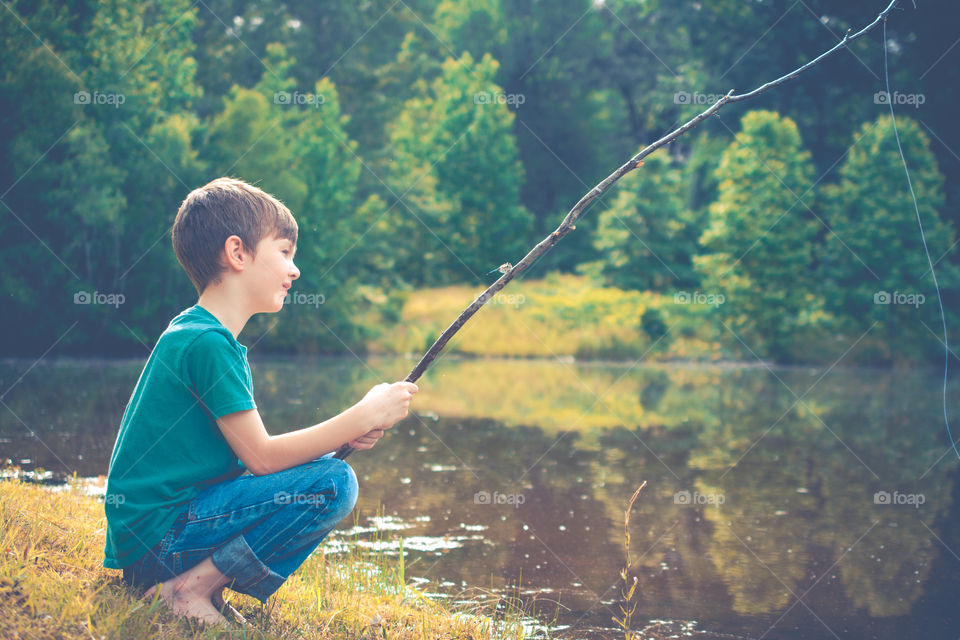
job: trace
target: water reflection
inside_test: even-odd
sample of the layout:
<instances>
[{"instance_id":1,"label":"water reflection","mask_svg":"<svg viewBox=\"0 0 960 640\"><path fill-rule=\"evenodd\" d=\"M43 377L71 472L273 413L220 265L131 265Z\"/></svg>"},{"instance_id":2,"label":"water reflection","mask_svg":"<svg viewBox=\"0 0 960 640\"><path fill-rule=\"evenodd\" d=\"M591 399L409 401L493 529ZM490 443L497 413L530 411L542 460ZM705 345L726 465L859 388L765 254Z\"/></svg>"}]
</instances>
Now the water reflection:
<instances>
[{"instance_id":1,"label":"water reflection","mask_svg":"<svg viewBox=\"0 0 960 640\"><path fill-rule=\"evenodd\" d=\"M634 509L631 532L640 603L635 619L693 620L716 632L771 637L956 637L957 613L940 593L956 593L960 542L951 507L957 464L944 434L935 372L694 367L626 367L535 361L444 361L438 363L421 382L416 415L397 426L381 446L350 458L362 480L358 528L343 527L328 543L327 553L345 544L365 544L396 554L402 537L410 574L458 588L470 585L501 589L518 582L543 600L559 599L565 608L561 621L578 629L611 625L623 557L622 528L624 503L643 479L649 482ZM0 386L9 388L0 417L0 457L87 476L104 474L122 411L143 362L42 362L16 382L31 363L7 362L0 365ZM349 405L375 382L402 378L412 364L406 360L273 359L253 361L255 391L268 428L273 432L311 424ZM372 542L377 527L385 541Z\"/></svg>"}]
</instances>

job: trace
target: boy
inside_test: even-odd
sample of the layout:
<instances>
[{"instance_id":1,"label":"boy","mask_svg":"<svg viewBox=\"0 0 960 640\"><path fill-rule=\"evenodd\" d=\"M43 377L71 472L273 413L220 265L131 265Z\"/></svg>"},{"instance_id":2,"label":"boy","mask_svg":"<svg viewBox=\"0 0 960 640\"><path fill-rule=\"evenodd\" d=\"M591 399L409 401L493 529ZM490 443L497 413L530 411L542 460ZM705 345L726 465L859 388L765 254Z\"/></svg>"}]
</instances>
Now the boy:
<instances>
[{"instance_id":1,"label":"boy","mask_svg":"<svg viewBox=\"0 0 960 640\"><path fill-rule=\"evenodd\" d=\"M256 407L246 349L236 339L252 314L279 312L291 283L301 275L294 263L298 229L291 212L275 198L240 180L221 178L191 192L178 209L171 240L178 259L199 293L198 303L177 315L156 343L127 405L110 461L105 502L107 525L104 567L123 570L124 581L151 594L160 586L160 596L176 613L209 622L223 622L221 590L226 586L265 601L353 508L357 497L357 477L346 463L330 456L345 442L358 449L370 449L387 429L406 416L417 385L405 382L375 385L357 404L325 422L278 436L268 436Z\"/></svg>"}]
</instances>

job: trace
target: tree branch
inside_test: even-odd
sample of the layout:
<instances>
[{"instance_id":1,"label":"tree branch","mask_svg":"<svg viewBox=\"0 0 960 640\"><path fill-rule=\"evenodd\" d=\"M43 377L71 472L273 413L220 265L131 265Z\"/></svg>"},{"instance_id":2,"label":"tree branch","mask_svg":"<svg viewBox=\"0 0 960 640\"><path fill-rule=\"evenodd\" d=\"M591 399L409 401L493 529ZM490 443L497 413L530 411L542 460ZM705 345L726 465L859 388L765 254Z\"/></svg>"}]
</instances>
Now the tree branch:
<instances>
[{"instance_id":1,"label":"tree branch","mask_svg":"<svg viewBox=\"0 0 960 640\"><path fill-rule=\"evenodd\" d=\"M885 9L869 24L852 35L849 29L841 41L834 46L798 68L747 93L736 95L732 89L708 108L668 134L643 149L587 193L577 202L557 228L528 252L521 261L507 270L466 308L444 331L427 351L405 380L411 382L418 380L449 341L472 316L492 297L573 229L578 218L586 207L626 174L642 165L645 157L683 135L717 112L726 105L750 99L794 79L802 73L819 64L834 53L866 34L887 18L899 0L892 0ZM343 459L354 450L345 444L334 457Z\"/></svg>"}]
</instances>

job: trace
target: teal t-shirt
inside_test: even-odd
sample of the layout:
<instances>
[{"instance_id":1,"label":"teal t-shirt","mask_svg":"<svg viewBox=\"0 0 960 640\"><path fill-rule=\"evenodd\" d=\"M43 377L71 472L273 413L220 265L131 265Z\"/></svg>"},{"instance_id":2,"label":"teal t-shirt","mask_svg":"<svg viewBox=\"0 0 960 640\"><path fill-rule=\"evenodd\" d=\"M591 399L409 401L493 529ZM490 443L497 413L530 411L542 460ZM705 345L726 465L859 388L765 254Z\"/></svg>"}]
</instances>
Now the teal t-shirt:
<instances>
[{"instance_id":1,"label":"teal t-shirt","mask_svg":"<svg viewBox=\"0 0 960 640\"><path fill-rule=\"evenodd\" d=\"M227 414L256 408L246 349L215 316L198 304L177 315L161 336L150 355L127 405L111 457L105 498L106 538L104 567L118 569L131 565L161 540L185 505L209 485L240 475L244 469L217 426L216 419Z\"/></svg>"}]
</instances>

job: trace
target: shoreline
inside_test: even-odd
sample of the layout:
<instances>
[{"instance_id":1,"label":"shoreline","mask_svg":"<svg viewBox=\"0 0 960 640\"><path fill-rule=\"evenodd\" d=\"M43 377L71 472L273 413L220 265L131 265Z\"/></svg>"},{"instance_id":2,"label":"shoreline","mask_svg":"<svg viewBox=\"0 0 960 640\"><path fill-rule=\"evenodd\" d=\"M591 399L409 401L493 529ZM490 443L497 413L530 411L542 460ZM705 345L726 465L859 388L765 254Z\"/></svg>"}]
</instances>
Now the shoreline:
<instances>
[{"instance_id":1,"label":"shoreline","mask_svg":"<svg viewBox=\"0 0 960 640\"><path fill-rule=\"evenodd\" d=\"M916 363L906 366L867 364L849 364L828 362L800 363L778 363L772 360L708 359L657 358L653 359L608 359L578 358L573 355L558 355L554 356L481 354L454 352L441 354L434 364L442 360L462 362L488 361L495 362L540 363L570 364L585 367L633 368L642 369L703 369L707 370L770 369L775 371L830 370L887 372L906 371L923 371L942 372L942 364L936 363L922 364ZM314 361L325 360L329 361L384 360L391 359L418 362L422 354L372 351L363 353L335 352L316 354L295 354L279 352L250 352L249 361L279 362ZM137 358L127 356L67 355L46 356L40 361L30 356L0 356L0 366L23 364L37 366L62 364L133 365L141 367L146 363L147 357Z\"/></svg>"},{"instance_id":2,"label":"shoreline","mask_svg":"<svg viewBox=\"0 0 960 640\"><path fill-rule=\"evenodd\" d=\"M101 567L104 536L102 505L96 498L81 494L73 484L66 490L52 490L36 484L13 479L0 481L0 596L6 614L0 617L0 637L88 638L132 637L141 638L220 638L225 631L177 617L158 600L141 600L121 580L120 572ZM423 590L412 587L404 574L403 560L357 549L329 560L321 553L312 555L265 604L243 594L227 591L227 600L250 622L237 632L243 637L270 639L362 637L370 635L428 640L436 637L521 638L526 619L521 611L511 610L498 620L493 606L479 602L455 605L428 598Z\"/></svg>"}]
</instances>

